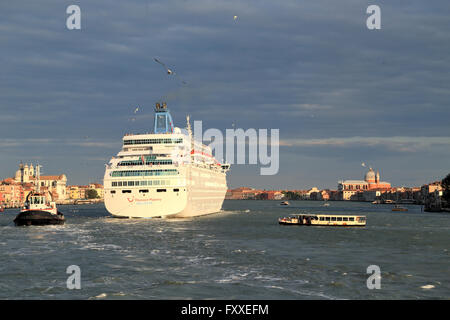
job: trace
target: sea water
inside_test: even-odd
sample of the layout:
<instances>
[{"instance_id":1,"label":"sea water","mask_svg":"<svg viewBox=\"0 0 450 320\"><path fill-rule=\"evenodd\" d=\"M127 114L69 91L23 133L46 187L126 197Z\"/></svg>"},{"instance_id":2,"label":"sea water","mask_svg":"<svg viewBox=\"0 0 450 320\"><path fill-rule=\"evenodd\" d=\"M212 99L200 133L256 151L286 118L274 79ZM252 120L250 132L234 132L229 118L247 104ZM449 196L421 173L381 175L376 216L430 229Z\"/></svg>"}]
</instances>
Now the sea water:
<instances>
[{"instance_id":1,"label":"sea water","mask_svg":"<svg viewBox=\"0 0 450 320\"><path fill-rule=\"evenodd\" d=\"M18 209L9 209L0 214L0 299L446 299L450 298L450 214L422 212L420 206L408 205L409 212L391 212L392 205L374 205L370 203L346 202L331 202L327 208L319 201L291 201L291 206L281 206L278 201L226 200L220 213L189 219L117 219L110 216L102 204L58 207L65 214L66 222L64 226L45 226L15 227L13 221ZM278 225L278 217L302 212L367 215L367 226L362 228L294 226ZM377 265L381 270L380 289L369 289L367 267ZM69 289L66 282L71 275L65 272L70 265L78 266L80 271L80 289Z\"/></svg>"}]
</instances>

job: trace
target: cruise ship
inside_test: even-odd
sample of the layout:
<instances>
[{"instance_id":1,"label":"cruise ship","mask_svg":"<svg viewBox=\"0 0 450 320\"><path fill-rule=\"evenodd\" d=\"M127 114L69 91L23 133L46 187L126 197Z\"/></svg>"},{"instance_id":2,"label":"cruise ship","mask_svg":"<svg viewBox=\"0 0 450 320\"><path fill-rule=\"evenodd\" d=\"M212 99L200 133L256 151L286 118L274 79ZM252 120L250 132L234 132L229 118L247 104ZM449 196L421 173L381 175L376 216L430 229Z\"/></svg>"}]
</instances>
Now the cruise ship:
<instances>
[{"instance_id":1,"label":"cruise ship","mask_svg":"<svg viewBox=\"0 0 450 320\"><path fill-rule=\"evenodd\" d=\"M186 131L174 126L172 118L166 103L156 103L153 133L139 134L128 134L123 137L123 146L121 150L106 166L104 178L104 199L106 208L114 217L133 218L183 218L199 216L219 212L222 206L227 189L226 175L230 168L229 164L219 163L212 154L211 148L198 141L194 140L188 116Z\"/></svg>"}]
</instances>

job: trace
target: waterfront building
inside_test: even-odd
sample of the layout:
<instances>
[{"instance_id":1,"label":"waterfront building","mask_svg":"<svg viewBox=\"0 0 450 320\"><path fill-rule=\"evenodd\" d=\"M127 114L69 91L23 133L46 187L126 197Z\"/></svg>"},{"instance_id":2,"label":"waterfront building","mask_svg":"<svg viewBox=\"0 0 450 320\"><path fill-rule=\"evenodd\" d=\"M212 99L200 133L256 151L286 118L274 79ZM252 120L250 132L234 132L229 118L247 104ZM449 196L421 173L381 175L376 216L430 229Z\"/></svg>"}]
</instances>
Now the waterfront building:
<instances>
[{"instance_id":1,"label":"waterfront building","mask_svg":"<svg viewBox=\"0 0 450 320\"><path fill-rule=\"evenodd\" d=\"M17 207L21 206L24 201L24 191L22 185L11 181L10 179L5 179L0 186L0 194L2 194L3 203L8 207Z\"/></svg>"},{"instance_id":2,"label":"waterfront building","mask_svg":"<svg viewBox=\"0 0 450 320\"><path fill-rule=\"evenodd\" d=\"M321 197L320 190L316 187L314 187L310 189L305 193L304 194L304 198L307 200L322 200L320 199Z\"/></svg>"},{"instance_id":3,"label":"waterfront building","mask_svg":"<svg viewBox=\"0 0 450 320\"><path fill-rule=\"evenodd\" d=\"M69 199L76 200L80 199L79 195L80 195L78 186L68 186L66 189L66 191L69 197Z\"/></svg>"},{"instance_id":4,"label":"waterfront building","mask_svg":"<svg viewBox=\"0 0 450 320\"><path fill-rule=\"evenodd\" d=\"M96 183L92 183L88 185L76 186L77 185L69 186L65 189L69 198L69 199L74 200L87 199L88 197L88 190L94 190L96 191L99 198L100 199L104 199L104 192L103 185Z\"/></svg>"},{"instance_id":5,"label":"waterfront building","mask_svg":"<svg viewBox=\"0 0 450 320\"><path fill-rule=\"evenodd\" d=\"M437 181L432 183L424 185L421 188L422 204L423 202L425 211L436 211L438 212L442 210L442 203L443 189L442 185L440 181Z\"/></svg>"},{"instance_id":6,"label":"waterfront building","mask_svg":"<svg viewBox=\"0 0 450 320\"><path fill-rule=\"evenodd\" d=\"M89 188L89 186L87 185L81 185L83 186L78 186L79 194L79 199L87 199L87 191Z\"/></svg>"},{"instance_id":7,"label":"waterfront building","mask_svg":"<svg viewBox=\"0 0 450 320\"><path fill-rule=\"evenodd\" d=\"M68 189L67 193L68 191L69 198L73 200L86 199L86 190L90 189L88 188L90 187L86 185L80 186L73 185L75 186L70 186L66 189Z\"/></svg>"},{"instance_id":8,"label":"waterfront building","mask_svg":"<svg viewBox=\"0 0 450 320\"><path fill-rule=\"evenodd\" d=\"M239 187L241 188L232 189L227 191L225 199L231 199L235 200L240 199L255 199L255 198L261 191L253 189L254 188L244 187Z\"/></svg>"},{"instance_id":9,"label":"waterfront building","mask_svg":"<svg viewBox=\"0 0 450 320\"><path fill-rule=\"evenodd\" d=\"M41 175L39 179L40 187L46 187L52 195L54 201L59 200L63 200L67 198L66 187L67 182L67 178L65 174L59 175L49 175L45 176ZM11 178L17 183L21 184L25 184L30 183L34 185L36 182L36 168L31 163L30 165L26 164L20 163L19 168L16 172L14 178Z\"/></svg>"},{"instance_id":10,"label":"waterfront building","mask_svg":"<svg viewBox=\"0 0 450 320\"><path fill-rule=\"evenodd\" d=\"M48 189L52 194L53 199L54 201L59 200L64 200L67 198L66 189L67 178L63 173L62 175L56 176L40 176L40 187L47 187Z\"/></svg>"},{"instance_id":11,"label":"waterfront building","mask_svg":"<svg viewBox=\"0 0 450 320\"><path fill-rule=\"evenodd\" d=\"M263 191L259 193L256 195L256 199L261 200L282 200L284 196L284 195L282 192L278 191L274 191L270 190L272 191Z\"/></svg>"},{"instance_id":12,"label":"waterfront building","mask_svg":"<svg viewBox=\"0 0 450 320\"><path fill-rule=\"evenodd\" d=\"M373 201L379 194L371 192L364 195L367 191L380 191L380 195L383 192L391 189L391 184L380 180L380 175L379 171L375 172L371 167L365 175L364 180L344 180L338 182L338 189L341 194L341 200Z\"/></svg>"},{"instance_id":13,"label":"waterfront building","mask_svg":"<svg viewBox=\"0 0 450 320\"><path fill-rule=\"evenodd\" d=\"M320 191L320 192L322 200L326 200L326 201L331 199L331 191L327 189L323 190Z\"/></svg>"}]
</instances>

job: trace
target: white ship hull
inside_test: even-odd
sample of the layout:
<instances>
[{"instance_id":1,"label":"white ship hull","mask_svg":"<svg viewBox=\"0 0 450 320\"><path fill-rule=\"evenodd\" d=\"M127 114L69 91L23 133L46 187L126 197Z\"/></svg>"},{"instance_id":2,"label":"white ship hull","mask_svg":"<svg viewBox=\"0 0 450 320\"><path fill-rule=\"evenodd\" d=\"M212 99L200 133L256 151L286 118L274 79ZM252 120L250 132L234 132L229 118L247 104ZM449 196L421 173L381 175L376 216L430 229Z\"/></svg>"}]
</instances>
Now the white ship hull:
<instances>
[{"instance_id":1,"label":"white ship hull","mask_svg":"<svg viewBox=\"0 0 450 320\"><path fill-rule=\"evenodd\" d=\"M212 170L187 166L180 169L180 176L175 179L170 179L170 185L154 187L146 187L140 186L116 188L112 188L107 187L110 183L109 179L105 176L105 204L106 208L113 216L131 218L148 218L163 217L184 218L205 215L215 213L220 211L224 200L227 189L226 180L226 174L218 171L210 172ZM143 194L142 190L149 190ZM158 192L158 190L165 190L165 192ZM121 193L125 190L130 193ZM110 192L115 190L115 194Z\"/></svg>"}]
</instances>

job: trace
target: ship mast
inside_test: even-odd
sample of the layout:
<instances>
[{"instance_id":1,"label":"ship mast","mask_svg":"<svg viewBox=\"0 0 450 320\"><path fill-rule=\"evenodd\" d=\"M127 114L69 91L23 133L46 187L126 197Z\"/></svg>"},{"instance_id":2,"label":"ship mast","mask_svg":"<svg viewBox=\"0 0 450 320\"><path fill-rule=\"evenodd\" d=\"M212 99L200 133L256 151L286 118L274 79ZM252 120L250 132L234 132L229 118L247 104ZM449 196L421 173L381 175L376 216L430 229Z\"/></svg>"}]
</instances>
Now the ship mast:
<instances>
[{"instance_id":1,"label":"ship mast","mask_svg":"<svg viewBox=\"0 0 450 320\"><path fill-rule=\"evenodd\" d=\"M192 132L190 122L190 115L187 115L186 117L187 125L187 130L190 138L192 136Z\"/></svg>"},{"instance_id":2,"label":"ship mast","mask_svg":"<svg viewBox=\"0 0 450 320\"><path fill-rule=\"evenodd\" d=\"M191 145L190 155L191 163L195 162L194 161L194 155L195 157L194 150L195 146L194 145L194 140L192 136L192 131L190 123L190 115L188 115L186 116L187 126L187 130Z\"/></svg>"}]
</instances>

